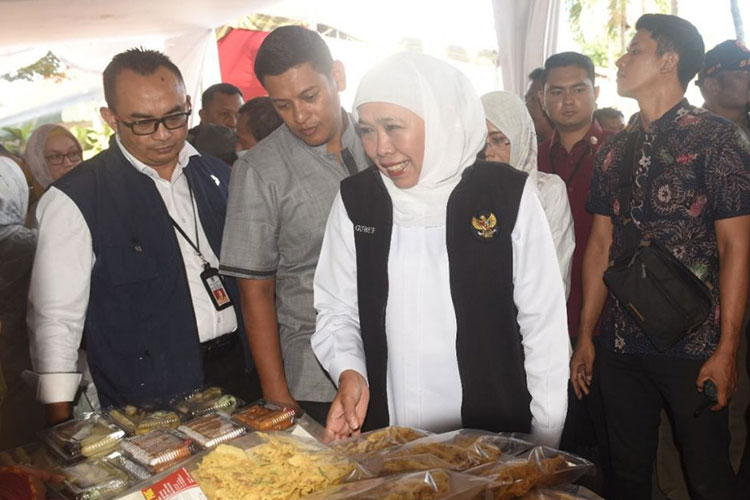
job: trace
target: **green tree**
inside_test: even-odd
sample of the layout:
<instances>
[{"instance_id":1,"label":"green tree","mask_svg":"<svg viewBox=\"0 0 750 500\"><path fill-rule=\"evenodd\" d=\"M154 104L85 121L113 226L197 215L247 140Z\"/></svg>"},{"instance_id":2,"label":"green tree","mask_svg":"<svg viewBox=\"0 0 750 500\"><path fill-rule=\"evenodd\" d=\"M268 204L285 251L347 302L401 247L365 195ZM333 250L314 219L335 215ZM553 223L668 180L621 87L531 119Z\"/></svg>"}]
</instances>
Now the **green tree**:
<instances>
[{"instance_id":1,"label":"green tree","mask_svg":"<svg viewBox=\"0 0 750 500\"><path fill-rule=\"evenodd\" d=\"M48 52L47 54L32 64L21 68L11 73L3 74L0 78L10 82L18 80L32 81L38 77L45 78L53 78L59 80L66 78L65 70L68 68L51 52Z\"/></svg>"}]
</instances>

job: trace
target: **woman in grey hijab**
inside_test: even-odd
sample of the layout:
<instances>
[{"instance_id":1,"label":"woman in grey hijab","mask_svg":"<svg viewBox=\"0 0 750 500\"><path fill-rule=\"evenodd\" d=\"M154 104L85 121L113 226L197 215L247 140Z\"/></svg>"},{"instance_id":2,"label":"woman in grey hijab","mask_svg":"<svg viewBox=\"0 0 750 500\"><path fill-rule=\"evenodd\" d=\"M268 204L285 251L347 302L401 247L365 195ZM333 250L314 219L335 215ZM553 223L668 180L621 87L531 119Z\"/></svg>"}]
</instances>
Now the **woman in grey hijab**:
<instances>
[{"instance_id":1,"label":"woman in grey hijab","mask_svg":"<svg viewBox=\"0 0 750 500\"><path fill-rule=\"evenodd\" d=\"M32 441L36 432L43 427L43 408L35 400L35 395L22 380L21 375L24 370L31 368L27 332L25 322L27 293L36 244L37 231L24 227L28 201L28 186L21 168L9 158L0 156L0 321L2 325L0 332L0 364L7 388L4 400L0 404L0 449L5 449Z\"/></svg>"}]
</instances>

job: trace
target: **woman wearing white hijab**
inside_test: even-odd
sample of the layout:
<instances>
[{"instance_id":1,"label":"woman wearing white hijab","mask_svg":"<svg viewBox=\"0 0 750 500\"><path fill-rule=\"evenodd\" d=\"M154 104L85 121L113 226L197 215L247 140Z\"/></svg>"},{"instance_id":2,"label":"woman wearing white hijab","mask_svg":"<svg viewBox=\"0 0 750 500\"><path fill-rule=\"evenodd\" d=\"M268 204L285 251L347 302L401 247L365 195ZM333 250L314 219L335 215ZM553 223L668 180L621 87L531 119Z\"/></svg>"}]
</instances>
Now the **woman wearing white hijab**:
<instances>
[{"instance_id":1,"label":"woman wearing white hijab","mask_svg":"<svg viewBox=\"0 0 750 500\"><path fill-rule=\"evenodd\" d=\"M533 121L524 102L517 96L507 92L497 91L486 94L481 98L487 122L488 133L484 156L487 161L506 163L517 169L527 173L530 179L537 187L544 210L551 229L567 297L570 290L572 260L575 244L573 221L566 188L564 181L558 175L537 172L537 140Z\"/></svg>"},{"instance_id":2,"label":"woman wearing white hijab","mask_svg":"<svg viewBox=\"0 0 750 500\"><path fill-rule=\"evenodd\" d=\"M566 330L565 299L551 235L534 185L513 168L474 160L484 144L486 129L481 104L469 81L451 65L421 54L397 54L369 71L360 83L354 106L365 150L376 166L345 180L331 210L314 283L318 325L312 339L313 351L339 388L328 415L327 430L336 438L387 425L404 425L435 431L469 427L500 431L530 432L538 442L557 445L566 414L569 349Z\"/></svg>"}]
</instances>

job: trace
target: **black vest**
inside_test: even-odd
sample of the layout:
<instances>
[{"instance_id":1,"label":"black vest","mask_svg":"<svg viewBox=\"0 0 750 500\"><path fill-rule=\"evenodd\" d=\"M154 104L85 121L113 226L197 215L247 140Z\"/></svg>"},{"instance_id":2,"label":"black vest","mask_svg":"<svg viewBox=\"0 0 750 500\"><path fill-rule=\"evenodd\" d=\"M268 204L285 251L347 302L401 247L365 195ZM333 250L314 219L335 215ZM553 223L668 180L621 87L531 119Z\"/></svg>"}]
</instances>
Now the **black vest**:
<instances>
[{"instance_id":1,"label":"black vest","mask_svg":"<svg viewBox=\"0 0 750 500\"><path fill-rule=\"evenodd\" d=\"M514 228L521 196L527 175L505 165L480 161L465 170L462 179L450 196L447 208L446 232L451 292L457 323L456 349L462 388L462 423L464 427L484 429L496 432L529 432L531 423L530 402L524 367L524 355L513 299L513 267L511 233ZM354 229L357 264L357 277L360 324L370 388L370 402L364 428L373 429L389 425L386 376L387 352L385 320L388 291L388 262L392 228L392 206L390 198L377 169L372 168L342 181L341 196ZM495 224L489 223L480 231L482 214L487 222L494 214Z\"/></svg>"},{"instance_id":2,"label":"black vest","mask_svg":"<svg viewBox=\"0 0 750 500\"><path fill-rule=\"evenodd\" d=\"M95 260L91 275L91 286L84 331L89 366L103 406L147 403L199 387L203 383L202 362L195 316L181 252L164 203L152 179L136 170L127 160L114 143L110 148L82 164L54 184L72 199L81 211L91 233ZM217 159L205 155L192 157L184 172L190 182L203 229L215 254L219 256L228 194L229 168ZM227 290L235 304L241 333L242 327L236 283L227 278ZM192 226L183 229L191 235Z\"/></svg>"}]
</instances>

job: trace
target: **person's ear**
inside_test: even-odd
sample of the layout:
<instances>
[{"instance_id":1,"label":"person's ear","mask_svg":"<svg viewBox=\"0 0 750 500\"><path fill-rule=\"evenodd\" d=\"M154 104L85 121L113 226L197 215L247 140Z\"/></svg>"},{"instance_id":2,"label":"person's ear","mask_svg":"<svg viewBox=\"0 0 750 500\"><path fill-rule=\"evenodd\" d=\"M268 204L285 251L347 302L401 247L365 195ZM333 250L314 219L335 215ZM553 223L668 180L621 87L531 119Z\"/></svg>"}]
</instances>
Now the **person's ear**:
<instances>
[{"instance_id":1,"label":"person's ear","mask_svg":"<svg viewBox=\"0 0 750 500\"><path fill-rule=\"evenodd\" d=\"M336 85L338 91L341 92L346 89L346 75L344 66L342 62L338 60L335 60L332 65L331 70L331 76L333 80Z\"/></svg>"},{"instance_id":2,"label":"person's ear","mask_svg":"<svg viewBox=\"0 0 750 500\"><path fill-rule=\"evenodd\" d=\"M186 108L191 109L192 109L192 104L190 95L186 95Z\"/></svg>"},{"instance_id":3,"label":"person's ear","mask_svg":"<svg viewBox=\"0 0 750 500\"><path fill-rule=\"evenodd\" d=\"M676 52L671 51L664 53L664 58L661 69L661 73L666 73L677 72L678 68L679 60L679 56Z\"/></svg>"},{"instance_id":4,"label":"person's ear","mask_svg":"<svg viewBox=\"0 0 750 500\"><path fill-rule=\"evenodd\" d=\"M114 112L110 108L106 107L100 107L100 114L102 118L113 130L117 131L117 121Z\"/></svg>"},{"instance_id":5,"label":"person's ear","mask_svg":"<svg viewBox=\"0 0 750 500\"><path fill-rule=\"evenodd\" d=\"M198 115L199 113L199 115L201 122L205 122L206 118L205 114L205 110L204 109L200 109Z\"/></svg>"},{"instance_id":6,"label":"person's ear","mask_svg":"<svg viewBox=\"0 0 750 500\"><path fill-rule=\"evenodd\" d=\"M537 91L537 98L540 105L540 106L545 113L547 113L547 111L544 98L544 92L544 90Z\"/></svg>"},{"instance_id":7,"label":"person's ear","mask_svg":"<svg viewBox=\"0 0 750 500\"><path fill-rule=\"evenodd\" d=\"M600 87L598 86L594 86L593 90L594 94L594 100L595 102L598 98L600 91Z\"/></svg>"}]
</instances>

